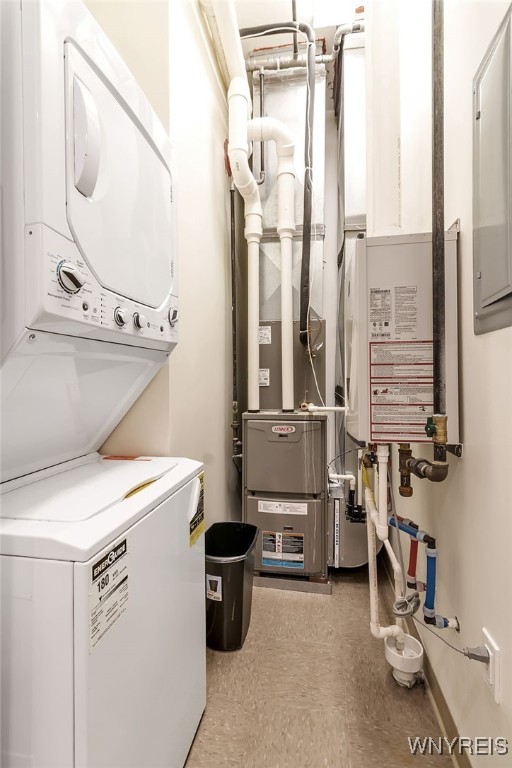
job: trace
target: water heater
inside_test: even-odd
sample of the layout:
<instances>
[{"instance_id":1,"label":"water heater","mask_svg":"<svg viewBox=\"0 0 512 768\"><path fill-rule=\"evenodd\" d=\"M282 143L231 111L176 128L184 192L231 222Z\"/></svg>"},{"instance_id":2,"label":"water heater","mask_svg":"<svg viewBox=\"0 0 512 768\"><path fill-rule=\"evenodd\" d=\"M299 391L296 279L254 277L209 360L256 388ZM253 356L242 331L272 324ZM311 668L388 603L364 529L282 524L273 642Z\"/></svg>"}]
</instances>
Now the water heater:
<instances>
[{"instance_id":1,"label":"water heater","mask_svg":"<svg viewBox=\"0 0 512 768\"><path fill-rule=\"evenodd\" d=\"M433 414L432 244L432 237L429 233L375 237L358 236L354 250L348 251L345 266L345 334L346 388L348 403L347 432L358 444L409 442L432 442L425 432L426 419ZM457 231L453 229L445 234L446 272L446 389L448 421L448 443L458 443L457 299L456 283L457 267Z\"/></svg>"}]
</instances>

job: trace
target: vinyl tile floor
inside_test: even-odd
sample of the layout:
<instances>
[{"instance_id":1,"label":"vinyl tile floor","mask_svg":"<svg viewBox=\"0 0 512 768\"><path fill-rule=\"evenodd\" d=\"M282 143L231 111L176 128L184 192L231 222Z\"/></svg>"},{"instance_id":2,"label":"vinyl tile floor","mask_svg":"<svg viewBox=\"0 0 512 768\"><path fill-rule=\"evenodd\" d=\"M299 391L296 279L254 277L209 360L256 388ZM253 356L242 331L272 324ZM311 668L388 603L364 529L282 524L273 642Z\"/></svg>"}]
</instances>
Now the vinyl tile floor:
<instances>
[{"instance_id":1,"label":"vinyl tile floor","mask_svg":"<svg viewBox=\"0 0 512 768\"><path fill-rule=\"evenodd\" d=\"M369 605L366 568L333 576L333 592L331 596L254 587L251 623L245 645L240 651L225 653L207 650L207 706L186 764L186 768L371 768L407 768L412 765L427 768L454 768L449 756L411 756L407 737L441 737L441 732L425 688L403 689L396 684L384 656L382 641L374 640L369 633ZM381 573L381 623L390 622L391 591Z\"/></svg>"}]
</instances>

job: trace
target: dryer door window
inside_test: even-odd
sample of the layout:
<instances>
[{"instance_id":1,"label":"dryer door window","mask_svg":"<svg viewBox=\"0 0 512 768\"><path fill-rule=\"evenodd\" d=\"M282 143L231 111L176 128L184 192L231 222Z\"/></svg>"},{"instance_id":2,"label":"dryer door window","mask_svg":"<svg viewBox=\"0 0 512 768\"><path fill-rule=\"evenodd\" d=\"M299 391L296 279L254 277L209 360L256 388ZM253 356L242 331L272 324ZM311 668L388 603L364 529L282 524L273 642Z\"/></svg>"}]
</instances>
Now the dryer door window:
<instances>
[{"instance_id":1,"label":"dryer door window","mask_svg":"<svg viewBox=\"0 0 512 768\"><path fill-rule=\"evenodd\" d=\"M154 308L161 306L172 291L172 258L171 177L168 165L129 107L99 70L85 58L73 43L65 43L66 73L66 189L68 223L78 248L103 287Z\"/></svg>"}]
</instances>

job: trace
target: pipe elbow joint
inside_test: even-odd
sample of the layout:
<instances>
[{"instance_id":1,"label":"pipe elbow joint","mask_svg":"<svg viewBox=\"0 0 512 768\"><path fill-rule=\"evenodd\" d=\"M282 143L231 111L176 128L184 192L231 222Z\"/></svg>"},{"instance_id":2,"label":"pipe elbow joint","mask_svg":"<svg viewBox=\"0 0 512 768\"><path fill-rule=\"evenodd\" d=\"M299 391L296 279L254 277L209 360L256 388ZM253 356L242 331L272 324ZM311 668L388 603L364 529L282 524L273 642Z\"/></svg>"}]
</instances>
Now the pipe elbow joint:
<instances>
[{"instance_id":1,"label":"pipe elbow joint","mask_svg":"<svg viewBox=\"0 0 512 768\"><path fill-rule=\"evenodd\" d=\"M449 467L448 463L440 462L433 462L428 469L426 476L430 481L435 482L440 482L445 481L448 475Z\"/></svg>"},{"instance_id":2,"label":"pipe elbow joint","mask_svg":"<svg viewBox=\"0 0 512 768\"><path fill-rule=\"evenodd\" d=\"M287 126L278 119L270 117L256 117L249 121L248 126L248 135L251 140L260 142L271 140L275 142L278 157L284 157L293 156L295 147L293 135Z\"/></svg>"},{"instance_id":3,"label":"pipe elbow joint","mask_svg":"<svg viewBox=\"0 0 512 768\"><path fill-rule=\"evenodd\" d=\"M408 457L406 461L406 468L417 477L421 479L425 478L433 482L441 482L445 480L448 475L449 465L445 462L431 462L423 458Z\"/></svg>"}]
</instances>

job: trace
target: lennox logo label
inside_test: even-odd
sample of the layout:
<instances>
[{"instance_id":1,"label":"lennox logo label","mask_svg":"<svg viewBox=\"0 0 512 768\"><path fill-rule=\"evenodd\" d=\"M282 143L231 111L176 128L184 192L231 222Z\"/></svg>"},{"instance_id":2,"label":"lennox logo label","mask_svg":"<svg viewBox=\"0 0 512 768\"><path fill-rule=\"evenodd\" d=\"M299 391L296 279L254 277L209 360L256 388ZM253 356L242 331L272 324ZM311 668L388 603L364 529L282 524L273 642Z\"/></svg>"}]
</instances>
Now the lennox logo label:
<instances>
[{"instance_id":1,"label":"lennox logo label","mask_svg":"<svg viewBox=\"0 0 512 768\"><path fill-rule=\"evenodd\" d=\"M119 543L114 547L92 566L92 578L93 582L104 572L118 561L121 557L127 553L127 543L125 538L123 541Z\"/></svg>"},{"instance_id":2,"label":"lennox logo label","mask_svg":"<svg viewBox=\"0 0 512 768\"><path fill-rule=\"evenodd\" d=\"M297 430L294 426L288 425L274 425L276 426L272 426L272 431L273 433L282 434L289 434L293 433Z\"/></svg>"}]
</instances>

